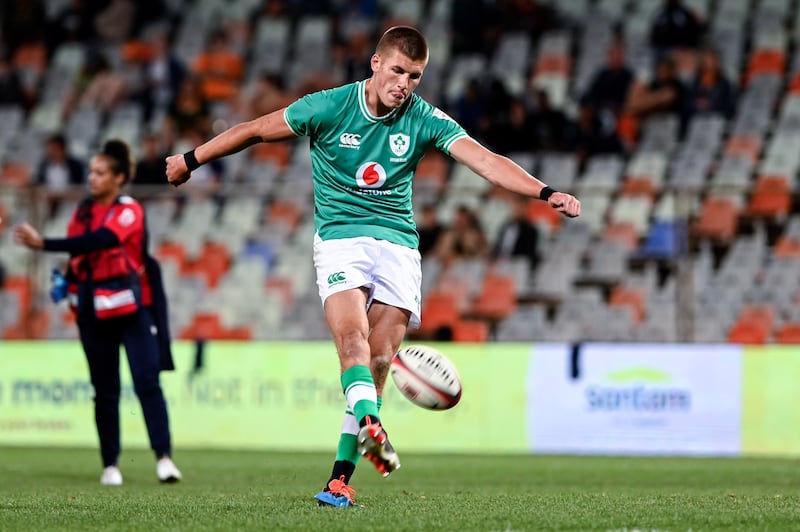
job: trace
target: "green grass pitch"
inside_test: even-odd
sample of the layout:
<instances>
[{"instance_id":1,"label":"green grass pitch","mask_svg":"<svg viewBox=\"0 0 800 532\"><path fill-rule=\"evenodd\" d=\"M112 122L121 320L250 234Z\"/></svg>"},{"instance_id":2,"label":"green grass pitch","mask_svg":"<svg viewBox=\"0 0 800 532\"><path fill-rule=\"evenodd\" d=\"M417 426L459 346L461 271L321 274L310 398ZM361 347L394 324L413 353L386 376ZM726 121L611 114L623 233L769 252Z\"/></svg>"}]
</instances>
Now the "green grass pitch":
<instances>
[{"instance_id":1,"label":"green grass pitch","mask_svg":"<svg viewBox=\"0 0 800 532\"><path fill-rule=\"evenodd\" d=\"M401 454L403 467L384 480L365 462L360 465L353 482L360 507L343 509L317 507L313 498L329 473L331 453L314 454L238 451L178 451L174 458L184 474L184 481L175 485L160 485L156 482L154 461L148 451L124 451L120 464L126 482L120 487L99 486L100 465L97 451L90 449L28 448L0 448L0 531L60 530L223 530L352 531L356 530L421 531L648 530L696 531L715 530L800 530L800 464L797 460L435 455Z\"/></svg>"}]
</instances>

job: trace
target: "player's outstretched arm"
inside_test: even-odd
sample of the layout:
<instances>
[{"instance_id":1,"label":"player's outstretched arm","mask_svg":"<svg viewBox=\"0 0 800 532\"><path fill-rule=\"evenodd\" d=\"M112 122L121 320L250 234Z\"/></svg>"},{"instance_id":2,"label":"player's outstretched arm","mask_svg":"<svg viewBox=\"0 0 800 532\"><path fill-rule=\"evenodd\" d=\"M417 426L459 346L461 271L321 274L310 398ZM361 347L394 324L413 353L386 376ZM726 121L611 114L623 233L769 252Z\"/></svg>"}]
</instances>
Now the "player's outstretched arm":
<instances>
[{"instance_id":1,"label":"player's outstretched arm","mask_svg":"<svg viewBox=\"0 0 800 532\"><path fill-rule=\"evenodd\" d=\"M187 153L172 155L166 158L167 169L166 174L168 182L174 186L178 186L189 180L191 172L201 165L216 159L238 152L252 145L262 142L273 142L297 137L285 121L283 108L256 119L238 124L218 135Z\"/></svg>"},{"instance_id":2,"label":"player's outstretched arm","mask_svg":"<svg viewBox=\"0 0 800 532\"><path fill-rule=\"evenodd\" d=\"M494 184L513 192L524 195L545 200L552 207L568 217L576 217L580 215L580 200L569 194L555 191L544 183L534 177L513 161L508 158L495 153L481 145L472 138L466 137L456 141L450 149L451 156L457 161L464 164L477 174Z\"/></svg>"}]
</instances>

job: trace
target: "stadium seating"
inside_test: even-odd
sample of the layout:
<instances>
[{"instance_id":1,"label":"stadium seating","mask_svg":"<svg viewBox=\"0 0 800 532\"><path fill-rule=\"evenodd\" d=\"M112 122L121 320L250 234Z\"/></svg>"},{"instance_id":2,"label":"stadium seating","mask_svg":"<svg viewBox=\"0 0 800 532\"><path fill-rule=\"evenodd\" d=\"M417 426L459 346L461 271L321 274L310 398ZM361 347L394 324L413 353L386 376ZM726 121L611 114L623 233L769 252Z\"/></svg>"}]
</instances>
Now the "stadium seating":
<instances>
[{"instance_id":1,"label":"stadium seating","mask_svg":"<svg viewBox=\"0 0 800 532\"><path fill-rule=\"evenodd\" d=\"M529 202L528 217L540 231L540 258L534 269L525 261L458 260L445 266L432 256L423 258L423 335L432 336L446 326L456 341L529 340L722 341L749 343L798 342L800 234L797 193L800 164L800 10L795 2L766 0L720 2L689 0L683 2L709 21L707 38L720 52L723 68L739 94L734 115L696 113L683 124L676 115L622 116L616 125L629 150L626 154L580 156L570 151L533 151L510 154L513 159L554 188L574 192L582 201L582 217L567 221L539 200ZM313 209L309 150L304 143L261 144L226 159L224 182L213 190L188 189L185 197L136 189L146 206L153 252L163 261L171 303L173 327L182 337L259 338L326 338L310 257ZM537 35L511 28L497 35L489 53L452 53L448 39L454 0L385 3L386 21L418 22L430 35L431 59L419 93L445 108L457 100L472 77L494 74L512 96L527 97L534 88L546 90L553 106L574 118L580 96L600 66L617 27L623 32L628 64L638 75L650 73L654 57L646 35L657 1L573 0L547 3L557 9L559 24ZM64 99L85 66L86 43L64 42L49 54L40 42L16 48L11 62L29 86L41 86L39 98L29 110L20 105L0 105L0 218L33 219L48 234L62 234L71 210L69 200L44 210L45 200L30 187L42 154L42 140L53 131L65 132L72 155L86 159L103 139L116 135L134 144L159 121L146 116L140 102L132 98L108 111L80 104L65 113ZM257 1L200 0L177 22L172 52L186 64L204 72L202 56L220 19L230 23L230 45L244 61L240 66L223 62L232 76L217 86L207 85L215 128L237 121L235 96L264 72L283 72L287 88L303 87L309 70L336 77L345 69L329 51L331 42L381 25L367 17L342 21L318 14L269 15ZM5 337L74 337L68 311L47 303L49 269L63 265L63 257L36 257L11 242L8 222L0 222L0 261L7 274L0 295L0 332ZM460 204L475 206L491 246L510 210L492 185L434 149L421 161L414 184L415 203L437 203L441 220L447 224ZM150 52L146 33L106 47L116 72L135 77L134 62L145 60ZM691 73L697 62L693 53L676 53L679 72Z\"/></svg>"}]
</instances>

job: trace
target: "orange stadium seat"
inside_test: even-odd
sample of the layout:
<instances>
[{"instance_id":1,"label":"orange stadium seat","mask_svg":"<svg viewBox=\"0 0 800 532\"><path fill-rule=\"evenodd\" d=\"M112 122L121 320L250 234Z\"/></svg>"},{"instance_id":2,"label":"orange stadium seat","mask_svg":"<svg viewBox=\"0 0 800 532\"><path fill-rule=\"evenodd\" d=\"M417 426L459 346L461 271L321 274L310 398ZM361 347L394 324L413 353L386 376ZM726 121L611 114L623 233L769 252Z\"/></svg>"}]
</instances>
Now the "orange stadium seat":
<instances>
[{"instance_id":1,"label":"orange stadium seat","mask_svg":"<svg viewBox=\"0 0 800 532\"><path fill-rule=\"evenodd\" d=\"M800 258L800 240L795 240L784 235L777 242L774 248L774 253L776 257L786 258L791 257Z\"/></svg>"},{"instance_id":2,"label":"orange stadium seat","mask_svg":"<svg viewBox=\"0 0 800 532\"><path fill-rule=\"evenodd\" d=\"M754 190L757 192L780 192L789 191L791 187L790 182L790 176L784 175L765 174L758 177Z\"/></svg>"},{"instance_id":3,"label":"orange stadium seat","mask_svg":"<svg viewBox=\"0 0 800 532\"><path fill-rule=\"evenodd\" d=\"M291 279L275 275L271 275L265 282L265 288L270 291L273 291L280 296L284 308L288 308L292 303L294 298L293 291L293 283Z\"/></svg>"},{"instance_id":4,"label":"orange stadium seat","mask_svg":"<svg viewBox=\"0 0 800 532\"><path fill-rule=\"evenodd\" d=\"M639 239L635 228L631 223L625 222L619 222L615 223L609 223L603 231L603 235L602 239L605 241L614 241L623 245L625 249L632 250L638 246L638 241Z\"/></svg>"},{"instance_id":5,"label":"orange stadium seat","mask_svg":"<svg viewBox=\"0 0 800 532\"><path fill-rule=\"evenodd\" d=\"M147 42L139 40L129 40L121 46L121 54L124 59L129 62L143 62L148 61L153 57L154 51L152 46Z\"/></svg>"},{"instance_id":6,"label":"orange stadium seat","mask_svg":"<svg viewBox=\"0 0 800 532\"><path fill-rule=\"evenodd\" d=\"M245 341L253 339L253 334L251 328L247 326L239 326L230 328L224 331L223 335L223 339L228 340L236 340Z\"/></svg>"},{"instance_id":7,"label":"orange stadium seat","mask_svg":"<svg viewBox=\"0 0 800 532\"><path fill-rule=\"evenodd\" d=\"M8 216L6 208L1 201L0 203L0 235L2 235L4 230L8 227Z\"/></svg>"},{"instance_id":8,"label":"orange stadium seat","mask_svg":"<svg viewBox=\"0 0 800 532\"><path fill-rule=\"evenodd\" d=\"M26 276L14 275L6 278L2 287L4 291L17 293L19 304L20 315L24 316L28 314L32 301L34 285L31 279Z\"/></svg>"},{"instance_id":9,"label":"orange stadium seat","mask_svg":"<svg viewBox=\"0 0 800 532\"><path fill-rule=\"evenodd\" d=\"M480 292L469 308L468 314L480 318L491 320L500 320L506 318L516 310L517 303L516 284L512 276L490 273L484 277Z\"/></svg>"},{"instance_id":10,"label":"orange stadium seat","mask_svg":"<svg viewBox=\"0 0 800 532\"><path fill-rule=\"evenodd\" d=\"M758 323L750 323L741 321L737 321L730 330L728 336L728 342L742 344L759 345L764 344L768 341L769 329L762 324Z\"/></svg>"},{"instance_id":11,"label":"orange stadium seat","mask_svg":"<svg viewBox=\"0 0 800 532\"><path fill-rule=\"evenodd\" d=\"M301 216L300 210L295 203L287 201L274 201L268 208L266 214L266 221L270 223L276 223L278 222L283 224L292 231L298 226Z\"/></svg>"},{"instance_id":12,"label":"orange stadium seat","mask_svg":"<svg viewBox=\"0 0 800 532\"><path fill-rule=\"evenodd\" d=\"M778 192L764 191L755 191L750 198L745 213L748 217L769 218L778 218L787 216L791 208L791 195L789 191Z\"/></svg>"},{"instance_id":13,"label":"orange stadium seat","mask_svg":"<svg viewBox=\"0 0 800 532\"><path fill-rule=\"evenodd\" d=\"M549 226L551 231L557 230L561 225L564 217L554 209L550 207L548 203L538 200L528 201L527 213L528 219L533 223L545 222Z\"/></svg>"},{"instance_id":14,"label":"orange stadium seat","mask_svg":"<svg viewBox=\"0 0 800 532\"><path fill-rule=\"evenodd\" d=\"M468 320L457 320L452 326L452 340L456 342L468 342L483 343L487 342L489 337L490 327L486 321L480 320Z\"/></svg>"},{"instance_id":15,"label":"orange stadium seat","mask_svg":"<svg viewBox=\"0 0 800 532\"><path fill-rule=\"evenodd\" d=\"M549 55L540 56L536 62L535 71L534 75L551 74L561 74L568 77L571 66L571 61L568 56L555 54L547 54Z\"/></svg>"},{"instance_id":16,"label":"orange stadium seat","mask_svg":"<svg viewBox=\"0 0 800 532\"><path fill-rule=\"evenodd\" d=\"M423 334L431 334L443 327L448 327L452 328L459 318L459 312L455 295L451 293L437 291L429 293L423 301L421 313L421 325L419 332Z\"/></svg>"},{"instance_id":17,"label":"orange stadium seat","mask_svg":"<svg viewBox=\"0 0 800 532\"><path fill-rule=\"evenodd\" d=\"M198 258L185 264L181 271L184 274L196 274L201 276L205 279L207 288L215 288L230 266L231 262L230 254L227 247L218 243L206 242Z\"/></svg>"},{"instance_id":18,"label":"orange stadium seat","mask_svg":"<svg viewBox=\"0 0 800 532\"><path fill-rule=\"evenodd\" d=\"M609 300L609 305L613 307L618 306L627 306L632 309L635 322L639 323L645 318L645 298L641 290L635 288L617 285L612 289Z\"/></svg>"},{"instance_id":19,"label":"orange stadium seat","mask_svg":"<svg viewBox=\"0 0 800 532\"><path fill-rule=\"evenodd\" d=\"M224 330L221 324L219 316L215 313L197 313L194 317L190 325L183 330L179 336L183 339L217 339L224 336Z\"/></svg>"},{"instance_id":20,"label":"orange stadium seat","mask_svg":"<svg viewBox=\"0 0 800 532\"><path fill-rule=\"evenodd\" d=\"M773 322L775 318L775 309L770 305L748 305L743 307L736 321L729 332L727 340L733 343L748 344L763 344L767 342L769 338L769 334L773 327Z\"/></svg>"},{"instance_id":21,"label":"orange stadium seat","mask_svg":"<svg viewBox=\"0 0 800 532\"><path fill-rule=\"evenodd\" d=\"M162 261L169 260L174 261L181 273L185 273L187 269L188 261L185 247L180 242L164 241L159 246L155 254L158 259Z\"/></svg>"},{"instance_id":22,"label":"orange stadium seat","mask_svg":"<svg viewBox=\"0 0 800 532\"><path fill-rule=\"evenodd\" d=\"M30 169L25 163L16 163L8 162L3 165L2 170L2 177L0 177L0 182L7 186L21 187L26 186L30 183Z\"/></svg>"},{"instance_id":23,"label":"orange stadium seat","mask_svg":"<svg viewBox=\"0 0 800 532\"><path fill-rule=\"evenodd\" d=\"M786 62L786 55L784 51L771 49L769 50L757 50L750 57L745 75L747 81L756 75L763 74L783 74Z\"/></svg>"},{"instance_id":24,"label":"orange stadium seat","mask_svg":"<svg viewBox=\"0 0 800 532\"><path fill-rule=\"evenodd\" d=\"M624 181L618 193L623 196L645 196L653 199L656 194L656 186L652 178L646 177L628 176Z\"/></svg>"},{"instance_id":25,"label":"orange stadium seat","mask_svg":"<svg viewBox=\"0 0 800 532\"><path fill-rule=\"evenodd\" d=\"M732 201L722 198L707 198L702 206L698 217L693 226L693 229L697 237L714 239L722 241L728 241L734 237L738 226L738 215L737 210Z\"/></svg>"},{"instance_id":26,"label":"orange stadium seat","mask_svg":"<svg viewBox=\"0 0 800 532\"><path fill-rule=\"evenodd\" d=\"M749 135L734 135L736 136L731 136L725 146L724 153L727 155L742 155L747 157L753 162L757 162L761 149L762 141L759 136Z\"/></svg>"},{"instance_id":27,"label":"orange stadium seat","mask_svg":"<svg viewBox=\"0 0 800 532\"><path fill-rule=\"evenodd\" d=\"M14 66L19 69L29 69L39 71L44 71L47 63L47 51L42 41L35 41L35 40L21 45L14 54L13 61Z\"/></svg>"},{"instance_id":28,"label":"orange stadium seat","mask_svg":"<svg viewBox=\"0 0 800 532\"><path fill-rule=\"evenodd\" d=\"M414 178L415 182L423 182L432 184L432 188L436 191L440 191L445 187L447 179L449 166L446 157L438 150L428 151L419 164Z\"/></svg>"},{"instance_id":29,"label":"orange stadium seat","mask_svg":"<svg viewBox=\"0 0 800 532\"><path fill-rule=\"evenodd\" d=\"M617 126L617 133L626 145L631 146L635 146L639 135L639 121L633 114L623 113L618 117Z\"/></svg>"},{"instance_id":30,"label":"orange stadium seat","mask_svg":"<svg viewBox=\"0 0 800 532\"><path fill-rule=\"evenodd\" d=\"M741 309L738 320L750 323L758 323L763 325L767 330L771 329L775 316L775 309L770 305L746 305Z\"/></svg>"},{"instance_id":31,"label":"orange stadium seat","mask_svg":"<svg viewBox=\"0 0 800 532\"><path fill-rule=\"evenodd\" d=\"M291 148L289 143L260 143L255 145L251 148L252 156L254 161L269 162L281 169L285 169L289 164L291 157Z\"/></svg>"},{"instance_id":32,"label":"orange stadium seat","mask_svg":"<svg viewBox=\"0 0 800 532\"><path fill-rule=\"evenodd\" d=\"M783 344L800 344L800 323L787 323L778 328L775 335L775 342Z\"/></svg>"}]
</instances>

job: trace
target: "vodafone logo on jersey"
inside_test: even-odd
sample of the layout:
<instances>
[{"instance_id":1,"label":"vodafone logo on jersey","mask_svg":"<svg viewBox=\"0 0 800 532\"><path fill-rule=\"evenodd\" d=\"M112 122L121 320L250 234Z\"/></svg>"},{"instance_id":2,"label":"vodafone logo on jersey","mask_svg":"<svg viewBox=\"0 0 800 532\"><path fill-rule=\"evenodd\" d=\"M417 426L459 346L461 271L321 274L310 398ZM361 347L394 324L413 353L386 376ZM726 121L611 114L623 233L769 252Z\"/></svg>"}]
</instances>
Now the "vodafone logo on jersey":
<instances>
[{"instance_id":1,"label":"vodafone logo on jersey","mask_svg":"<svg viewBox=\"0 0 800 532\"><path fill-rule=\"evenodd\" d=\"M386 182L386 171L378 162L366 162L359 167L356 174L356 180L359 187L364 188L379 188Z\"/></svg>"}]
</instances>

